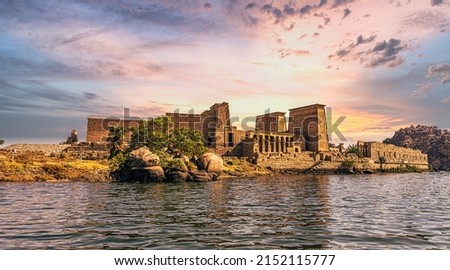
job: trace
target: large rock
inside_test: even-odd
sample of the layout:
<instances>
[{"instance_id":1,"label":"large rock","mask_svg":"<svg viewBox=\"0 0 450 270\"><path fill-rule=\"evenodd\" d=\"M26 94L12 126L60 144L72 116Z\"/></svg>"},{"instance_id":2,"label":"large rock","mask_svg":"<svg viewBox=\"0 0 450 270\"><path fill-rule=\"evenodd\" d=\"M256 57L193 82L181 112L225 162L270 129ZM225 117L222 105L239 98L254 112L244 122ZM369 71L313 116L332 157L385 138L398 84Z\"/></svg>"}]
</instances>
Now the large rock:
<instances>
[{"instance_id":1,"label":"large rock","mask_svg":"<svg viewBox=\"0 0 450 270\"><path fill-rule=\"evenodd\" d=\"M151 167L160 165L160 160L158 156L157 155L152 153L147 147L142 147L133 151L129 154L128 163L128 165L132 168L138 168Z\"/></svg>"},{"instance_id":2,"label":"large rock","mask_svg":"<svg viewBox=\"0 0 450 270\"><path fill-rule=\"evenodd\" d=\"M165 178L165 174L163 169L159 166L150 166L152 167L136 168L132 168L130 174L130 181L147 182L160 182L164 180Z\"/></svg>"},{"instance_id":3,"label":"large rock","mask_svg":"<svg viewBox=\"0 0 450 270\"><path fill-rule=\"evenodd\" d=\"M209 173L203 170L200 171L192 172L191 171L192 181L197 182L206 182L215 181L218 179L218 175L215 173Z\"/></svg>"},{"instance_id":4,"label":"large rock","mask_svg":"<svg viewBox=\"0 0 450 270\"><path fill-rule=\"evenodd\" d=\"M193 181L193 177L187 172L176 171L168 173L167 177L168 181L179 182Z\"/></svg>"},{"instance_id":5,"label":"large rock","mask_svg":"<svg viewBox=\"0 0 450 270\"><path fill-rule=\"evenodd\" d=\"M207 153L203 155L197 160L197 165L199 170L204 170L209 173L214 173L218 175L222 174L223 166L223 159L217 155L213 153Z\"/></svg>"},{"instance_id":6,"label":"large rock","mask_svg":"<svg viewBox=\"0 0 450 270\"><path fill-rule=\"evenodd\" d=\"M428 155L428 162L433 165L433 168L441 170L450 170L450 131L445 129L440 129L435 126L429 126L417 125L403 128L395 132L394 137L384 140L384 143L392 144L399 146L416 149L420 150Z\"/></svg>"}]
</instances>

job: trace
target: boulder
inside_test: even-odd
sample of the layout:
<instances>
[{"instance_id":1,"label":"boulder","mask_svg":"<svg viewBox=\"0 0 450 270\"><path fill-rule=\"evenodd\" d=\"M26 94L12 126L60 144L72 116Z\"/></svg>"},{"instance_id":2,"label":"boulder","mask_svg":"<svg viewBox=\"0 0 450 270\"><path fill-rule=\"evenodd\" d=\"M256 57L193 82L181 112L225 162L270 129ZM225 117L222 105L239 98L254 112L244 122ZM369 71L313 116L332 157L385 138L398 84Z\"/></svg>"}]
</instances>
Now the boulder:
<instances>
[{"instance_id":1,"label":"boulder","mask_svg":"<svg viewBox=\"0 0 450 270\"><path fill-rule=\"evenodd\" d=\"M177 182L181 182L192 181L193 179L192 177L189 173L185 172L176 171L174 172L170 172L167 176L168 180L170 181Z\"/></svg>"},{"instance_id":2,"label":"boulder","mask_svg":"<svg viewBox=\"0 0 450 270\"><path fill-rule=\"evenodd\" d=\"M200 170L200 171L191 172L192 180L192 181L197 182L206 182L215 181L218 179L218 175L215 173L209 173L204 170Z\"/></svg>"},{"instance_id":3,"label":"boulder","mask_svg":"<svg viewBox=\"0 0 450 270\"><path fill-rule=\"evenodd\" d=\"M199 170L204 170L209 173L214 173L218 175L222 174L223 166L223 159L217 155L213 153L207 153L203 155L197 160L197 166Z\"/></svg>"},{"instance_id":4,"label":"boulder","mask_svg":"<svg viewBox=\"0 0 450 270\"><path fill-rule=\"evenodd\" d=\"M130 153L128 159L128 165L132 168L138 168L151 167L160 165L160 161L159 157L155 154L154 154L146 147L142 147L140 148L135 150Z\"/></svg>"},{"instance_id":5,"label":"boulder","mask_svg":"<svg viewBox=\"0 0 450 270\"><path fill-rule=\"evenodd\" d=\"M150 167L136 168L132 168L130 174L130 181L147 182L162 182L165 178L165 174L163 169L159 166L152 166Z\"/></svg>"},{"instance_id":6,"label":"boulder","mask_svg":"<svg viewBox=\"0 0 450 270\"><path fill-rule=\"evenodd\" d=\"M196 182L207 182L212 181L212 177L204 170L199 171L193 172L191 173L192 177L192 180Z\"/></svg>"}]
</instances>

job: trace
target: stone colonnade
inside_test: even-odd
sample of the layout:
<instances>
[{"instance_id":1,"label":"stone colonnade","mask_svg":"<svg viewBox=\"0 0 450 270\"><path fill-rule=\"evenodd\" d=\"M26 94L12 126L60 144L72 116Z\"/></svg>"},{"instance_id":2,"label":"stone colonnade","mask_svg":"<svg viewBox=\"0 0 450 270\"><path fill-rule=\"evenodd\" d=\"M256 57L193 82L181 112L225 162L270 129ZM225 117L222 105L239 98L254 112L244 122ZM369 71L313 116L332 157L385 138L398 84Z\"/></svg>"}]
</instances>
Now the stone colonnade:
<instances>
[{"instance_id":1,"label":"stone colonnade","mask_svg":"<svg viewBox=\"0 0 450 270\"><path fill-rule=\"evenodd\" d=\"M260 134L259 135L255 135L256 139L257 144L258 142L259 148L259 152L262 153L287 153L289 148L293 147L293 137L289 136L278 135Z\"/></svg>"}]
</instances>

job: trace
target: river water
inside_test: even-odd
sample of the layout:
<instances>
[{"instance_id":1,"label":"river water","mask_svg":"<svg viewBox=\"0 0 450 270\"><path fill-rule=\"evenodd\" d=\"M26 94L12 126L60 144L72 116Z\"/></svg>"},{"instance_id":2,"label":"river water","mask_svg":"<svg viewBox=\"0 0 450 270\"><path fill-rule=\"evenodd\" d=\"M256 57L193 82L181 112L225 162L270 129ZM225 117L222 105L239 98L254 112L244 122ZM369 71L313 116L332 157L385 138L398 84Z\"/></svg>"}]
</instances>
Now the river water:
<instances>
[{"instance_id":1,"label":"river water","mask_svg":"<svg viewBox=\"0 0 450 270\"><path fill-rule=\"evenodd\" d=\"M0 183L0 249L7 249L450 249L450 173L423 173L417 174L355 175L345 176L282 176L234 179L208 183L125 184L119 183Z\"/></svg>"}]
</instances>

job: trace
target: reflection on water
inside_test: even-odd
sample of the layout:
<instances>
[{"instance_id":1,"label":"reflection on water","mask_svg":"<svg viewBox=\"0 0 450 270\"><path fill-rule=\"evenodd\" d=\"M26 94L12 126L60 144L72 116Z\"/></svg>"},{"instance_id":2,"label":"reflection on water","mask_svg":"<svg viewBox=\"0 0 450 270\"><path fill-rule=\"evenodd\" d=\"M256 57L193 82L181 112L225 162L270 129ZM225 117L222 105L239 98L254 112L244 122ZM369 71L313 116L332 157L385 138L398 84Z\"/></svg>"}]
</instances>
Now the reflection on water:
<instances>
[{"instance_id":1,"label":"reflection on water","mask_svg":"<svg viewBox=\"0 0 450 270\"><path fill-rule=\"evenodd\" d=\"M112 249L344 249L448 249L450 245L450 219L448 215L450 208L450 174L407 174L360 176L283 176L235 179L208 183L157 184L81 183L0 183L0 247L8 249Z\"/></svg>"}]
</instances>

